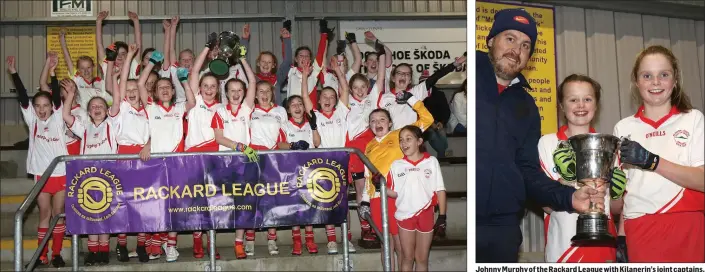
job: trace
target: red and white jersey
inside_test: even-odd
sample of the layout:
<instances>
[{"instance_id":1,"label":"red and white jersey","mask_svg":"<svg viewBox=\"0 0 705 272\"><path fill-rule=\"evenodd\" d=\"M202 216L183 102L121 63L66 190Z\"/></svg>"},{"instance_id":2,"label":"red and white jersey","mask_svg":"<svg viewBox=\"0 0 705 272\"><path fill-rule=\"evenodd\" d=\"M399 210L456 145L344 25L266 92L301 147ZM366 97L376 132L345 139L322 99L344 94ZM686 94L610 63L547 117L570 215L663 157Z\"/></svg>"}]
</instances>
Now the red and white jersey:
<instances>
[{"instance_id":1,"label":"red and white jersey","mask_svg":"<svg viewBox=\"0 0 705 272\"><path fill-rule=\"evenodd\" d=\"M112 95L106 91L105 82L99 77L94 78L91 82L86 81L83 77L76 75L72 77L77 86L77 102L84 110L87 109L88 103L92 98L97 96L105 99L109 106L112 104Z\"/></svg>"},{"instance_id":2,"label":"red and white jersey","mask_svg":"<svg viewBox=\"0 0 705 272\"><path fill-rule=\"evenodd\" d=\"M292 66L289 71L288 76L287 90L287 94L286 98L290 97L293 95L301 95L302 75L298 67ZM311 73L308 78L308 94L310 95L316 87L318 80L318 76L322 69L317 63L316 61L313 61L312 65L313 68ZM312 101L316 101L314 98Z\"/></svg>"},{"instance_id":3,"label":"red and white jersey","mask_svg":"<svg viewBox=\"0 0 705 272\"><path fill-rule=\"evenodd\" d=\"M177 72L179 67L175 65L170 65L167 70L162 69L158 71L159 76L163 78L170 78L175 89L176 103L184 102L186 101L185 90L182 84L178 79Z\"/></svg>"},{"instance_id":4,"label":"red and white jersey","mask_svg":"<svg viewBox=\"0 0 705 272\"><path fill-rule=\"evenodd\" d=\"M242 80L245 84L245 90L248 84L249 83L245 72L241 64L237 64L229 67L229 73L227 78L223 80L219 80L221 97L226 98L227 97L226 93L225 86L228 80L235 78ZM210 72L209 68L204 69L199 75L199 81L206 73Z\"/></svg>"},{"instance_id":5,"label":"red and white jersey","mask_svg":"<svg viewBox=\"0 0 705 272\"><path fill-rule=\"evenodd\" d=\"M116 141L120 145L145 145L149 139L149 122L146 111L144 107L137 109L133 107L130 103L122 99L118 113L110 113L118 130L117 132Z\"/></svg>"},{"instance_id":6,"label":"red and white jersey","mask_svg":"<svg viewBox=\"0 0 705 272\"><path fill-rule=\"evenodd\" d=\"M642 145L647 150L660 156L661 158L680 165L692 167L704 166L705 162L705 138L702 112L694 109L687 113L680 113L674 106L667 116L655 122L643 116L643 107L641 107L634 116L626 117L617 123L614 130L614 135L618 137L628 137ZM679 185L652 171L643 170L623 164L628 179L626 191L629 193L624 196L624 215L626 219L634 219L649 214L673 213L691 211L703 211L705 206L705 193L683 188Z\"/></svg>"},{"instance_id":7,"label":"red and white jersey","mask_svg":"<svg viewBox=\"0 0 705 272\"><path fill-rule=\"evenodd\" d=\"M183 139L183 128L184 130L183 119L186 105L183 103L176 103L165 108L161 102L153 102L150 98L147 107L145 107L149 121L149 127L150 135L152 139L151 144L151 153L166 152L176 152Z\"/></svg>"},{"instance_id":8,"label":"red and white jersey","mask_svg":"<svg viewBox=\"0 0 705 272\"><path fill-rule=\"evenodd\" d=\"M324 71L323 70L324 76L323 88L324 87L329 87L333 88L339 95L338 88L339 90L339 82L336 75L333 71L328 70ZM349 82L351 77L355 74L354 73L351 68L345 74L346 78L346 82Z\"/></svg>"},{"instance_id":9,"label":"red and white jersey","mask_svg":"<svg viewBox=\"0 0 705 272\"><path fill-rule=\"evenodd\" d=\"M285 124L284 131L286 135L286 139L289 143L296 142L303 140L307 142L310 148L314 148L313 141L313 132L308 121L304 118L303 122L300 124L296 123L293 118L289 118L289 120Z\"/></svg>"},{"instance_id":10,"label":"red and white jersey","mask_svg":"<svg viewBox=\"0 0 705 272\"><path fill-rule=\"evenodd\" d=\"M349 111L348 107L339 100L333 112L329 115L314 109L316 115L318 132L321 138L321 142L319 148L331 148L344 147L347 139L347 119Z\"/></svg>"},{"instance_id":11,"label":"red and white jersey","mask_svg":"<svg viewBox=\"0 0 705 272\"><path fill-rule=\"evenodd\" d=\"M26 162L27 166L27 173L34 175L42 175L54 158L63 155L68 155L64 136L66 128L62 115L63 106L59 105L45 122L38 119L31 103L27 108L20 106L23 118L29 129L29 145ZM65 165L62 161L55 168L51 176L54 177L65 175Z\"/></svg>"},{"instance_id":12,"label":"red and white jersey","mask_svg":"<svg viewBox=\"0 0 705 272\"><path fill-rule=\"evenodd\" d=\"M246 103L242 103L233 111L231 103L224 107L220 107L214 115L212 119L211 126L212 129L223 129L223 136L233 141L247 145L250 143L250 122L252 110ZM219 145L219 151L228 151L232 149L232 147Z\"/></svg>"},{"instance_id":13,"label":"red and white jersey","mask_svg":"<svg viewBox=\"0 0 705 272\"><path fill-rule=\"evenodd\" d=\"M386 178L391 181L391 189L397 193L396 204L397 209L394 216L398 220L404 220L417 215L427 208L435 206L437 201L436 192L445 190L445 188L440 166L436 158L425 152L419 161L410 161L406 156L402 159L397 160L393 162Z\"/></svg>"},{"instance_id":14,"label":"red and white jersey","mask_svg":"<svg viewBox=\"0 0 705 272\"><path fill-rule=\"evenodd\" d=\"M114 118L108 116L104 121L97 125L92 122L85 122L87 123L80 122L75 119L71 124L67 124L73 133L80 136L82 138L81 149L81 154L115 154L117 151L116 139L117 131Z\"/></svg>"},{"instance_id":15,"label":"red and white jersey","mask_svg":"<svg viewBox=\"0 0 705 272\"><path fill-rule=\"evenodd\" d=\"M128 77L128 79L138 79L139 75L138 71L139 71L140 64L137 59L138 58L134 58L131 60L130 67L130 71ZM101 70L104 75L108 74L106 72L107 64L108 64L107 60L104 60L101 64Z\"/></svg>"},{"instance_id":16,"label":"red and white jersey","mask_svg":"<svg viewBox=\"0 0 705 272\"><path fill-rule=\"evenodd\" d=\"M546 233L545 258L546 262L556 263L557 262L579 262L582 260L593 260L605 254L592 247L587 247L573 246L571 240L576 233L577 225L578 213L573 213L558 211L554 211L550 214L544 214L544 220ZM541 137L538 144L538 148L540 164L545 174L552 179L558 181L560 175L557 171L553 159L553 153L558 146L560 141L564 141L568 138L565 133L568 128L566 125L560 127L557 133L548 134ZM609 212L610 206L610 197L608 193L605 197L605 210ZM593 133L595 132L592 128L589 132ZM602 248L606 251L610 248ZM607 214L611 219L611 214Z\"/></svg>"},{"instance_id":17,"label":"red and white jersey","mask_svg":"<svg viewBox=\"0 0 705 272\"><path fill-rule=\"evenodd\" d=\"M87 113L85 109L81 108L80 105L75 105L71 110L71 115L78 121L85 123L90 122L90 120ZM72 145L81 140L81 138L73 133L70 129L66 129L65 136L65 140L67 145Z\"/></svg>"},{"instance_id":18,"label":"red and white jersey","mask_svg":"<svg viewBox=\"0 0 705 272\"><path fill-rule=\"evenodd\" d=\"M392 130L400 129L407 125L413 124L418 118L417 114L409 104L400 104L396 103L396 95L397 91L393 89L388 89L388 91L380 95L377 106L380 108L384 108L390 112L393 122L393 126ZM422 101L429 96L429 91L426 87L425 83L421 83L408 90L415 98Z\"/></svg>"},{"instance_id":19,"label":"red and white jersey","mask_svg":"<svg viewBox=\"0 0 705 272\"><path fill-rule=\"evenodd\" d=\"M350 110L347 117L348 129L348 135L350 139L355 139L366 130L369 128L369 115L373 110L377 108L377 99L379 99L379 92L377 87L374 86L368 96L361 100L357 100L351 93L349 96L349 102Z\"/></svg>"},{"instance_id":20,"label":"red and white jersey","mask_svg":"<svg viewBox=\"0 0 705 272\"><path fill-rule=\"evenodd\" d=\"M196 95L196 104L188 113L188 132L185 139L185 149L187 150L193 147L201 147L207 145L216 145L214 132L211 126L212 120L218 109L222 108L222 104L216 101L211 104L207 104L203 99L201 95Z\"/></svg>"},{"instance_id":21,"label":"red and white jersey","mask_svg":"<svg viewBox=\"0 0 705 272\"><path fill-rule=\"evenodd\" d=\"M265 147L268 149L275 149L278 143L287 141L284 130L287 120L287 115L286 111L283 107L275 105L267 110L256 104L251 115L250 132L250 144Z\"/></svg>"}]
</instances>

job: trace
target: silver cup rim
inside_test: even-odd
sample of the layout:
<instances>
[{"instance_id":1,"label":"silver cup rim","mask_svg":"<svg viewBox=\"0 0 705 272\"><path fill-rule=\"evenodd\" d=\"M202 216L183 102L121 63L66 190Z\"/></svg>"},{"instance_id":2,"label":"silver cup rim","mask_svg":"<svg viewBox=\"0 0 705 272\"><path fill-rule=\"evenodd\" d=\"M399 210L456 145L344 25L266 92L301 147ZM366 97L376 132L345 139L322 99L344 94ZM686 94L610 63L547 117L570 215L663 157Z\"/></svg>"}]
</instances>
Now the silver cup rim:
<instances>
[{"instance_id":1,"label":"silver cup rim","mask_svg":"<svg viewBox=\"0 0 705 272\"><path fill-rule=\"evenodd\" d=\"M618 140L619 140L619 138L611 134L601 133L586 133L582 134L574 135L566 139L569 141L572 139L577 139L586 138L592 136L605 137L610 138L614 138Z\"/></svg>"}]
</instances>

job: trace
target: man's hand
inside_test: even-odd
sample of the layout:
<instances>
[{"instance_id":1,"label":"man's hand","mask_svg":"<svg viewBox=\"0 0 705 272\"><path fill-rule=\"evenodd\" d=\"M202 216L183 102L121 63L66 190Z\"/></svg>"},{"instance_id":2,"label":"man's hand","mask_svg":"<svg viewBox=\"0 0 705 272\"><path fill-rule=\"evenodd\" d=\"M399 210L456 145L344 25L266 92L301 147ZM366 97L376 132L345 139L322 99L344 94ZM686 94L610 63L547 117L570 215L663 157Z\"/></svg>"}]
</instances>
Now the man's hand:
<instances>
[{"instance_id":1,"label":"man's hand","mask_svg":"<svg viewBox=\"0 0 705 272\"><path fill-rule=\"evenodd\" d=\"M617 167L614 167L611 175L610 190L610 195L612 199L617 199L621 198L624 193L626 186L626 174L622 170Z\"/></svg>"},{"instance_id":2,"label":"man's hand","mask_svg":"<svg viewBox=\"0 0 705 272\"><path fill-rule=\"evenodd\" d=\"M576 212L580 213L584 213L590 211L590 202L592 201L597 209L604 211L605 207L605 197L607 189L607 183L601 183L595 190L589 186L584 186L573 193L572 200L572 205Z\"/></svg>"},{"instance_id":3,"label":"man's hand","mask_svg":"<svg viewBox=\"0 0 705 272\"><path fill-rule=\"evenodd\" d=\"M576 163L575 154L571 147L561 143L556 149L553 153L553 159L555 166L556 172L560 175L562 179L568 182L572 182L576 180Z\"/></svg>"}]
</instances>

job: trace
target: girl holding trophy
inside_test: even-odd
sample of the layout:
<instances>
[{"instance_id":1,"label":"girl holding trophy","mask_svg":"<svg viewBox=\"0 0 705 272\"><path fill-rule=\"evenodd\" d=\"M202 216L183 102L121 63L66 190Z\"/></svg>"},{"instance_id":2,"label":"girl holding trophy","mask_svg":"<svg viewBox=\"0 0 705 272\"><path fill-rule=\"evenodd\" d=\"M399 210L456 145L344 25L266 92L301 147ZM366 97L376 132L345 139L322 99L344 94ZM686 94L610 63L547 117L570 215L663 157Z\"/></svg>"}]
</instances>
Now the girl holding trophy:
<instances>
[{"instance_id":1,"label":"girl holding trophy","mask_svg":"<svg viewBox=\"0 0 705 272\"><path fill-rule=\"evenodd\" d=\"M625 193L612 202L612 206L623 207L624 225L629 262L705 262L705 196L703 192L705 188L704 168L705 160L703 113L693 108L682 86L682 81L677 59L670 50L661 46L650 46L638 55L631 74L633 95L641 105L636 114L623 119L615 126L614 135L627 138L621 145L619 158L629 177Z\"/></svg>"},{"instance_id":2,"label":"girl holding trophy","mask_svg":"<svg viewBox=\"0 0 705 272\"><path fill-rule=\"evenodd\" d=\"M547 176L569 186L577 186L576 167L575 155L570 147L562 145L571 136L595 132L591 125L599 105L601 87L599 83L587 76L574 74L565 78L558 88L557 95L560 110L564 113L567 124L560 127L557 133L547 134L540 138L538 146L541 165ZM603 262L614 261L616 255L614 246L589 246L573 245L571 240L576 234L578 213L560 212L554 211L548 207L544 207L545 215L545 234L546 238L545 261L550 262ZM624 179L624 173L616 167L613 171L612 179ZM615 227L610 219L608 230L612 235L616 234Z\"/></svg>"}]
</instances>

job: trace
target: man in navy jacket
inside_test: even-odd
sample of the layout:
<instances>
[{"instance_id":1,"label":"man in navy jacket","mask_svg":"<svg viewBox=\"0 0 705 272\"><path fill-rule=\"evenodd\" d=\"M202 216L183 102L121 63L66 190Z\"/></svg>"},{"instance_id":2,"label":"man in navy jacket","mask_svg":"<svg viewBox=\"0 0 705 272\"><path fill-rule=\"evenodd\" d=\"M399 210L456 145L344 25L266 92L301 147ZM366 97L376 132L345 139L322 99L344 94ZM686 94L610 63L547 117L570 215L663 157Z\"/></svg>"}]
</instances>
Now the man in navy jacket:
<instances>
[{"instance_id":1,"label":"man in navy jacket","mask_svg":"<svg viewBox=\"0 0 705 272\"><path fill-rule=\"evenodd\" d=\"M536 44L537 32L535 19L522 9L504 9L495 14L493 25L486 41L490 53L476 52L476 179L476 202L477 206L476 239L477 262L517 262L519 249L522 239L520 224L527 195L541 206L548 206L557 211L583 212L588 210L590 198L600 207L604 207L605 185L596 190L584 186L580 191L564 185L547 177L540 168L537 144L541 136L540 117L534 98L526 91L532 88L521 73L526 66Z\"/></svg>"}]
</instances>

